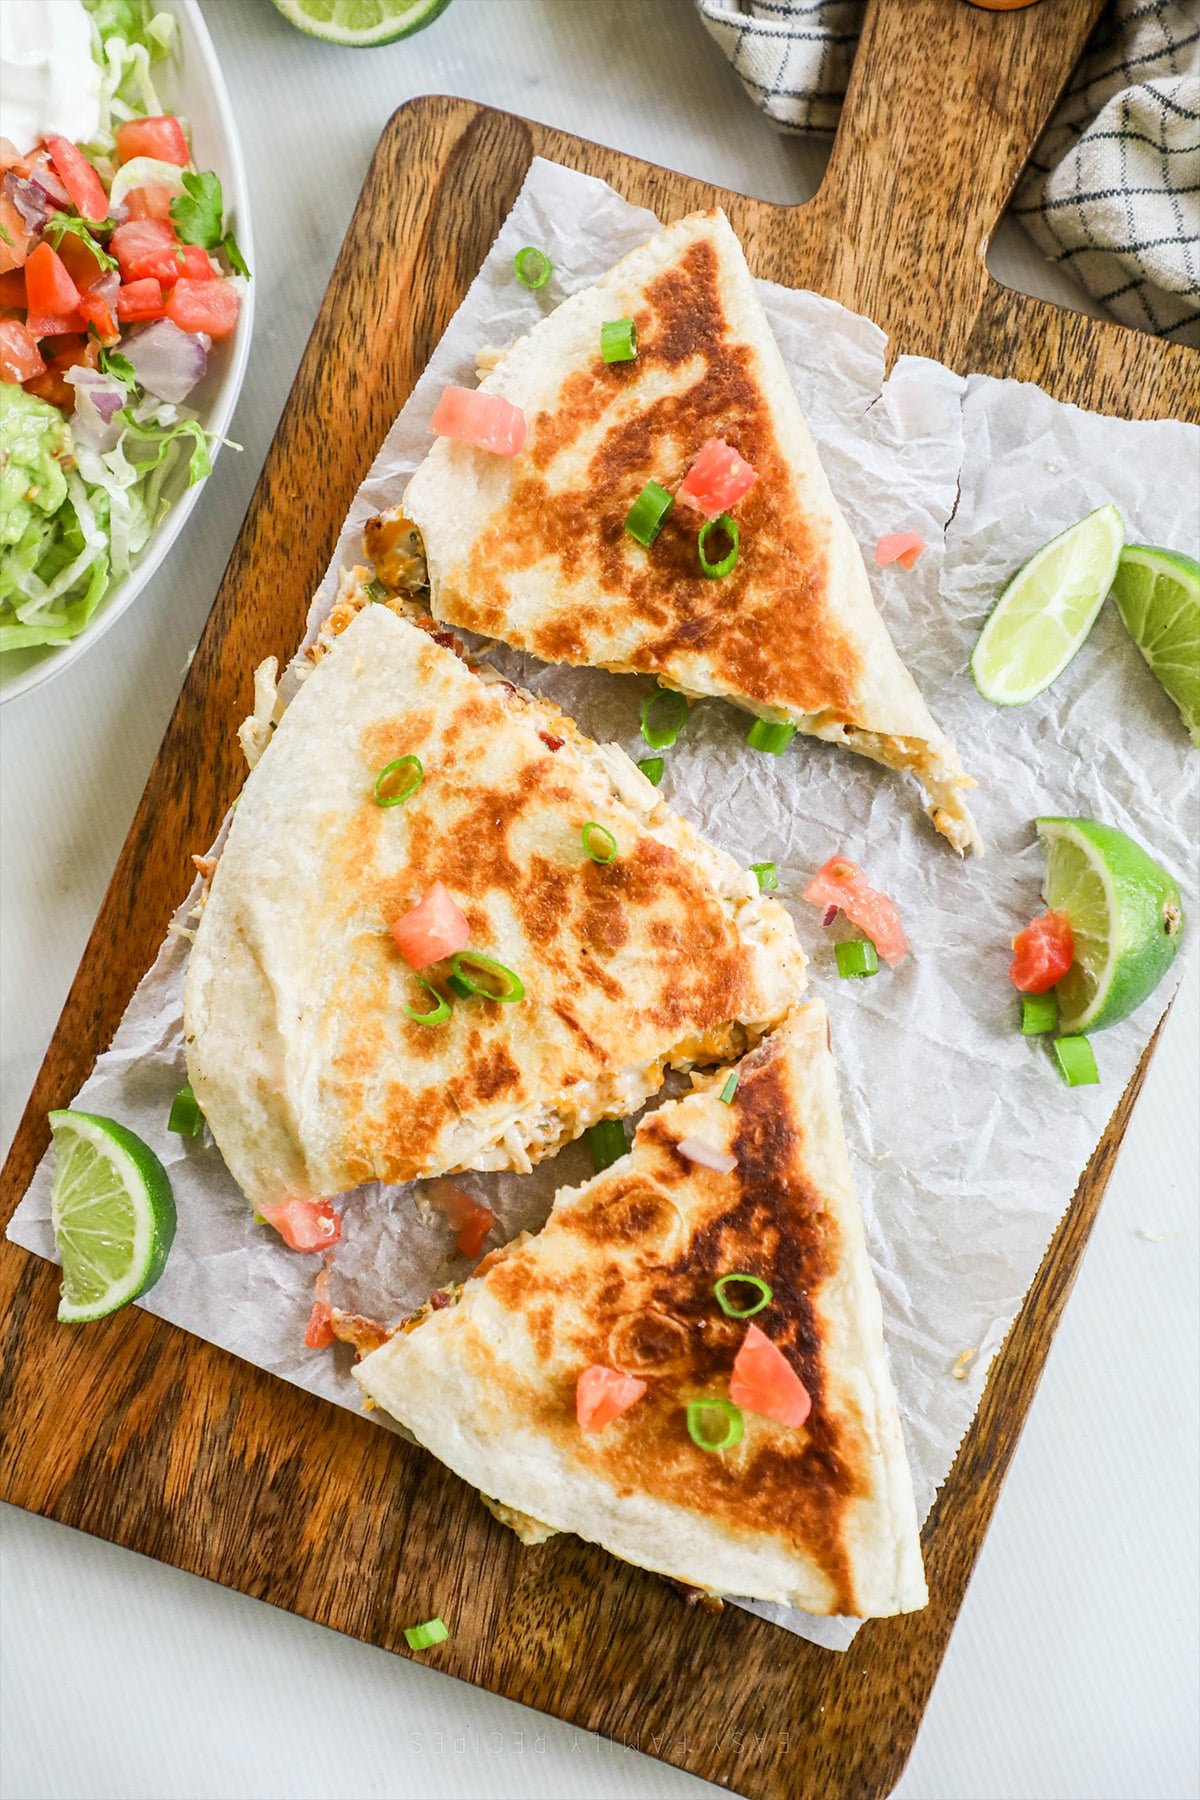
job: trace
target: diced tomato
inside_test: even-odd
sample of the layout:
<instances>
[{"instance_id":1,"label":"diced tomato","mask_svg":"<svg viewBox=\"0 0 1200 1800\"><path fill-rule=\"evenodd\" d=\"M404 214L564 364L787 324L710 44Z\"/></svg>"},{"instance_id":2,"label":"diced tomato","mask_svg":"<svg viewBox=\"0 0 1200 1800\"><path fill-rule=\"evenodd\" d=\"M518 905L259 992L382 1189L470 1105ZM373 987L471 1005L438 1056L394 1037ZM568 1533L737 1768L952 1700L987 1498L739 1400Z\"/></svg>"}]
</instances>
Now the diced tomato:
<instances>
[{"instance_id":1,"label":"diced tomato","mask_svg":"<svg viewBox=\"0 0 1200 1800\"><path fill-rule=\"evenodd\" d=\"M884 535L877 543L874 554L877 566L884 567L898 561L905 569L911 569L926 546L924 539L914 532L901 532Z\"/></svg>"},{"instance_id":2,"label":"diced tomato","mask_svg":"<svg viewBox=\"0 0 1200 1800\"><path fill-rule=\"evenodd\" d=\"M173 115L138 117L118 125L115 135L118 160L122 165L140 155L186 167L190 160L190 151L179 120Z\"/></svg>"},{"instance_id":3,"label":"diced tomato","mask_svg":"<svg viewBox=\"0 0 1200 1800\"><path fill-rule=\"evenodd\" d=\"M392 934L405 960L413 970L419 971L466 947L471 933L468 922L446 887L440 881L434 883L420 902L392 924Z\"/></svg>"},{"instance_id":4,"label":"diced tomato","mask_svg":"<svg viewBox=\"0 0 1200 1800\"><path fill-rule=\"evenodd\" d=\"M27 391L68 413L75 409L75 389L64 378L67 371L76 366L97 367L99 347L95 341L76 334L63 336L55 335L49 343L43 342L40 348L47 360L45 371L24 383Z\"/></svg>"},{"instance_id":5,"label":"diced tomato","mask_svg":"<svg viewBox=\"0 0 1200 1800\"><path fill-rule=\"evenodd\" d=\"M859 866L842 856L833 856L820 868L804 891L803 899L822 908L837 907L870 938L878 952L890 966L896 966L908 954L908 945L897 908L888 897L872 887Z\"/></svg>"},{"instance_id":6,"label":"diced tomato","mask_svg":"<svg viewBox=\"0 0 1200 1800\"><path fill-rule=\"evenodd\" d=\"M37 342L22 323L16 320L0 320L0 380L12 384L20 384L42 374L46 365L38 349Z\"/></svg>"},{"instance_id":7,"label":"diced tomato","mask_svg":"<svg viewBox=\"0 0 1200 1800\"><path fill-rule=\"evenodd\" d=\"M811 1397L803 1382L782 1351L755 1324L750 1323L734 1363L729 1386L730 1399L741 1408L789 1427L797 1427L804 1424L811 1410Z\"/></svg>"},{"instance_id":8,"label":"diced tomato","mask_svg":"<svg viewBox=\"0 0 1200 1800\"><path fill-rule=\"evenodd\" d=\"M210 278L206 280L180 279L168 293L166 305L167 314L182 330L206 333L215 340L229 336L236 327L239 311L239 297L230 280Z\"/></svg>"},{"instance_id":9,"label":"diced tomato","mask_svg":"<svg viewBox=\"0 0 1200 1800\"><path fill-rule=\"evenodd\" d=\"M501 456L515 456L522 448L526 434L526 421L523 411L499 395L449 385L444 390L428 426L430 434L453 438Z\"/></svg>"},{"instance_id":10,"label":"diced tomato","mask_svg":"<svg viewBox=\"0 0 1200 1800\"><path fill-rule=\"evenodd\" d=\"M576 1407L578 1424L584 1432L593 1432L603 1429L635 1404L646 1392L647 1382L602 1365L591 1365L578 1376L576 1391Z\"/></svg>"},{"instance_id":11,"label":"diced tomato","mask_svg":"<svg viewBox=\"0 0 1200 1800\"><path fill-rule=\"evenodd\" d=\"M0 272L6 272L22 268L27 260L32 235L16 206L6 193L0 192Z\"/></svg>"},{"instance_id":12,"label":"diced tomato","mask_svg":"<svg viewBox=\"0 0 1200 1800\"><path fill-rule=\"evenodd\" d=\"M311 1252L330 1248L340 1238L340 1220L328 1198L312 1200L295 1199L270 1205L260 1203L259 1210L263 1219L277 1231L289 1248L303 1252Z\"/></svg>"},{"instance_id":13,"label":"diced tomato","mask_svg":"<svg viewBox=\"0 0 1200 1800\"><path fill-rule=\"evenodd\" d=\"M713 519L728 511L753 485L757 478L757 472L724 440L715 437L707 440L694 460L676 494L676 499L690 503L707 518Z\"/></svg>"},{"instance_id":14,"label":"diced tomato","mask_svg":"<svg viewBox=\"0 0 1200 1800\"><path fill-rule=\"evenodd\" d=\"M80 239L69 233L64 233L56 249L56 253L77 289L82 292L100 278L104 271L94 253Z\"/></svg>"},{"instance_id":15,"label":"diced tomato","mask_svg":"<svg viewBox=\"0 0 1200 1800\"><path fill-rule=\"evenodd\" d=\"M1039 994L1048 991L1067 973L1074 959L1074 945L1072 928L1066 913L1050 910L1037 918L1013 939L1014 956L1010 968L1010 979L1021 992Z\"/></svg>"},{"instance_id":16,"label":"diced tomato","mask_svg":"<svg viewBox=\"0 0 1200 1800\"><path fill-rule=\"evenodd\" d=\"M17 149L14 143L6 137L0 135L0 176L12 170L24 178L27 172L27 161Z\"/></svg>"},{"instance_id":17,"label":"diced tomato","mask_svg":"<svg viewBox=\"0 0 1200 1800\"><path fill-rule=\"evenodd\" d=\"M27 303L24 274L23 269L14 269L0 273L0 307L25 309Z\"/></svg>"},{"instance_id":18,"label":"diced tomato","mask_svg":"<svg viewBox=\"0 0 1200 1800\"><path fill-rule=\"evenodd\" d=\"M62 260L46 241L38 243L24 264L28 309L27 327L35 339L82 328L82 321L78 312L79 293Z\"/></svg>"},{"instance_id":19,"label":"diced tomato","mask_svg":"<svg viewBox=\"0 0 1200 1800\"><path fill-rule=\"evenodd\" d=\"M431 1196L445 1213L451 1228L456 1231L456 1246L465 1257L477 1257L489 1233L496 1222L496 1216L490 1207L476 1200L455 1184L446 1180L439 1180L429 1185Z\"/></svg>"},{"instance_id":20,"label":"diced tomato","mask_svg":"<svg viewBox=\"0 0 1200 1800\"><path fill-rule=\"evenodd\" d=\"M305 1345L313 1349L322 1349L332 1346L336 1340L332 1319L332 1311L328 1303L318 1300L314 1302L305 1333Z\"/></svg>"},{"instance_id":21,"label":"diced tomato","mask_svg":"<svg viewBox=\"0 0 1200 1800\"><path fill-rule=\"evenodd\" d=\"M118 261L123 281L131 281L150 276L162 280L161 270L165 259L177 245L176 234L169 222L156 219L131 219L119 225L113 233L109 245L110 252Z\"/></svg>"},{"instance_id":22,"label":"diced tomato","mask_svg":"<svg viewBox=\"0 0 1200 1800\"><path fill-rule=\"evenodd\" d=\"M166 313L161 282L148 277L120 286L117 301L118 318L125 323L160 318Z\"/></svg>"},{"instance_id":23,"label":"diced tomato","mask_svg":"<svg viewBox=\"0 0 1200 1800\"><path fill-rule=\"evenodd\" d=\"M107 302L98 295L90 292L85 292L80 295L78 310L85 323L93 327L101 341L107 347L111 347L119 339L119 327Z\"/></svg>"},{"instance_id":24,"label":"diced tomato","mask_svg":"<svg viewBox=\"0 0 1200 1800\"><path fill-rule=\"evenodd\" d=\"M134 220L149 219L169 221L171 204L177 195L177 189L165 183L148 183L143 186L130 190L125 197L127 217Z\"/></svg>"},{"instance_id":25,"label":"diced tomato","mask_svg":"<svg viewBox=\"0 0 1200 1800\"><path fill-rule=\"evenodd\" d=\"M69 140L59 136L51 136L46 139L53 167L60 178L76 211L88 222L97 223L108 218L108 198L101 180L86 156Z\"/></svg>"}]
</instances>

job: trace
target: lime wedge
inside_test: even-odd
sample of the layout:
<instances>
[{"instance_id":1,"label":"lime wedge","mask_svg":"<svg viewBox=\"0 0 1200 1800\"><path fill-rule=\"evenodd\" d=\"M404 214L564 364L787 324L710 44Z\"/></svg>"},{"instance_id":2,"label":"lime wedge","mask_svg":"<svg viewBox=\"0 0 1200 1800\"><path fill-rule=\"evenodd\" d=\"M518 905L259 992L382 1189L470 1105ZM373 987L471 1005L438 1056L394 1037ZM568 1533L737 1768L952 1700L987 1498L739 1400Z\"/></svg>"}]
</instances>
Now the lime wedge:
<instances>
[{"instance_id":1,"label":"lime wedge","mask_svg":"<svg viewBox=\"0 0 1200 1800\"><path fill-rule=\"evenodd\" d=\"M1043 817L1035 821L1046 859L1044 893L1049 907L1066 912L1074 935L1075 961L1057 986L1060 1034L1073 1036L1110 1026L1130 1014L1156 987L1174 959L1183 935L1184 917L1177 883L1145 850L1123 832L1086 819Z\"/></svg>"},{"instance_id":2,"label":"lime wedge","mask_svg":"<svg viewBox=\"0 0 1200 1800\"><path fill-rule=\"evenodd\" d=\"M981 633L971 659L971 674L982 696L998 705L1021 705L1031 700L1053 682L1082 646L1112 584L1124 538L1124 522L1115 506L1106 504L1042 546L1005 586Z\"/></svg>"},{"instance_id":3,"label":"lime wedge","mask_svg":"<svg viewBox=\"0 0 1200 1800\"><path fill-rule=\"evenodd\" d=\"M432 23L449 5L450 0L272 0L275 7L289 22L308 35L348 47L369 47L386 44L411 35Z\"/></svg>"},{"instance_id":4,"label":"lime wedge","mask_svg":"<svg viewBox=\"0 0 1200 1800\"><path fill-rule=\"evenodd\" d=\"M157 1157L135 1134L110 1119L77 1111L59 1110L48 1115L55 1143L55 1166L51 1197L51 1218L63 1274L58 1320L78 1324L104 1318L150 1288L162 1272L176 1228L176 1210L168 1177Z\"/></svg>"},{"instance_id":5,"label":"lime wedge","mask_svg":"<svg viewBox=\"0 0 1200 1800\"><path fill-rule=\"evenodd\" d=\"M1127 545L1120 556L1112 593L1123 623L1166 693L1176 705L1193 744L1200 748L1200 563L1186 555L1153 546Z\"/></svg>"}]
</instances>

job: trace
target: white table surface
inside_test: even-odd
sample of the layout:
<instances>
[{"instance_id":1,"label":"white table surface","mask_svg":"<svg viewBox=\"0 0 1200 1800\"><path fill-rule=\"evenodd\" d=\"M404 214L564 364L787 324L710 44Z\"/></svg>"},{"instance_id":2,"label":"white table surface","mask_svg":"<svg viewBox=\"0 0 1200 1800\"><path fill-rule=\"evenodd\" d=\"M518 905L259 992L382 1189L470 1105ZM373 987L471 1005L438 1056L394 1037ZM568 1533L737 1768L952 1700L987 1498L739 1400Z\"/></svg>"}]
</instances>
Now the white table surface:
<instances>
[{"instance_id":1,"label":"white table surface","mask_svg":"<svg viewBox=\"0 0 1200 1800\"><path fill-rule=\"evenodd\" d=\"M0 718L0 991L4 1004L0 1099L7 1147L88 934L275 426L379 130L395 105L425 91L474 96L775 201L811 195L824 157L812 144L781 138L752 108L685 0L456 0L442 20L413 40L362 54L313 44L287 27L265 0L206 0L248 157L257 247L257 343L233 432L245 454L226 454L163 574L93 653ZM905 1800L1188 1800L1200 1793L1197 1523L1197 1110L1200 1010L1194 968L1159 1049L904 1780ZM695 1778L250 1600L11 1508L0 1511L0 1788L7 1800L180 1800L357 1796L700 1796ZM1012 227L1003 227L993 260L1005 281L1072 303L1071 290Z\"/></svg>"}]
</instances>

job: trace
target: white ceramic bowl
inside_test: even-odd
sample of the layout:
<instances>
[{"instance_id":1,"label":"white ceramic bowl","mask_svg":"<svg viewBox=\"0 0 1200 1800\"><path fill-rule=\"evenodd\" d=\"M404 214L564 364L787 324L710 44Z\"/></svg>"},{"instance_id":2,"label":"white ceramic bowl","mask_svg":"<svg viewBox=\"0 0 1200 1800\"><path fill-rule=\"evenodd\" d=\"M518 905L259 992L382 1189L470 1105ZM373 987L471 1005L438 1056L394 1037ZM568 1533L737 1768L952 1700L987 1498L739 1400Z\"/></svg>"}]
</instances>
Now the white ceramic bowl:
<instances>
[{"instance_id":1,"label":"white ceramic bowl","mask_svg":"<svg viewBox=\"0 0 1200 1800\"><path fill-rule=\"evenodd\" d=\"M255 263L245 170L227 89L197 0L160 0L160 5L176 14L180 38L171 62L157 66L154 77L164 107L182 114L190 127L195 162L200 169L212 168L221 179L227 217L253 274ZM171 507L130 572L112 586L81 636L62 644L0 655L0 703L36 688L82 656L134 602L160 567L208 486L207 480L187 488ZM212 347L206 377L187 400L207 429L223 438L227 433L248 361L253 323L255 281L246 284L235 334ZM212 445L214 461L220 444Z\"/></svg>"}]
</instances>

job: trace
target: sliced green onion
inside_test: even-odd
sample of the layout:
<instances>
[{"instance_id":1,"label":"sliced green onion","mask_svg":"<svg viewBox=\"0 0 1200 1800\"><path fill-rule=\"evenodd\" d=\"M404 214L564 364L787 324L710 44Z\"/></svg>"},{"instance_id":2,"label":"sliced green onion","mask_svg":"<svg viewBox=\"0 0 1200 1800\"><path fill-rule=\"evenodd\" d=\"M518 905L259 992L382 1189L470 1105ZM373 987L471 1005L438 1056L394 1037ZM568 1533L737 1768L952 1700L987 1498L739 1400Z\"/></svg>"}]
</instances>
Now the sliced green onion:
<instances>
[{"instance_id":1,"label":"sliced green onion","mask_svg":"<svg viewBox=\"0 0 1200 1800\"><path fill-rule=\"evenodd\" d=\"M374 786L374 796L376 804L382 807L391 807L404 803L416 793L423 783L423 767L419 758L414 755L407 755L390 761L379 771Z\"/></svg>"},{"instance_id":2,"label":"sliced green onion","mask_svg":"<svg viewBox=\"0 0 1200 1800\"><path fill-rule=\"evenodd\" d=\"M587 1129L586 1135L595 1171L598 1174L625 1155L627 1148L623 1122L619 1120L607 1119L593 1125Z\"/></svg>"},{"instance_id":3,"label":"sliced green onion","mask_svg":"<svg viewBox=\"0 0 1200 1800\"><path fill-rule=\"evenodd\" d=\"M518 280L530 290L539 290L547 284L553 272L552 262L543 251L533 246L526 246L519 250L514 258L514 271Z\"/></svg>"},{"instance_id":4,"label":"sliced green onion","mask_svg":"<svg viewBox=\"0 0 1200 1800\"><path fill-rule=\"evenodd\" d=\"M601 352L604 362L608 364L633 360L637 358L637 335L635 322L631 317L603 322L601 328Z\"/></svg>"},{"instance_id":5,"label":"sliced green onion","mask_svg":"<svg viewBox=\"0 0 1200 1800\"><path fill-rule=\"evenodd\" d=\"M731 1073L723 1087L719 1096L720 1100L726 1104L731 1104L738 1086L739 1076L736 1071Z\"/></svg>"},{"instance_id":6,"label":"sliced green onion","mask_svg":"<svg viewBox=\"0 0 1200 1800\"><path fill-rule=\"evenodd\" d=\"M879 964L875 945L868 939L848 939L835 945L835 956L839 976L846 978L861 978L871 976L878 972Z\"/></svg>"},{"instance_id":7,"label":"sliced green onion","mask_svg":"<svg viewBox=\"0 0 1200 1800\"><path fill-rule=\"evenodd\" d=\"M750 865L751 872L755 874L760 892L770 893L776 891L779 885L777 867L773 862L761 862Z\"/></svg>"},{"instance_id":8,"label":"sliced green onion","mask_svg":"<svg viewBox=\"0 0 1200 1800\"><path fill-rule=\"evenodd\" d=\"M637 767L656 788L661 782L665 765L662 757L653 757L639 761Z\"/></svg>"},{"instance_id":9,"label":"sliced green onion","mask_svg":"<svg viewBox=\"0 0 1200 1800\"><path fill-rule=\"evenodd\" d=\"M475 995L476 991L464 978L455 973L451 973L447 978L447 984L458 997L464 999L470 999Z\"/></svg>"},{"instance_id":10,"label":"sliced green onion","mask_svg":"<svg viewBox=\"0 0 1200 1800\"><path fill-rule=\"evenodd\" d=\"M617 840L611 831L596 822L590 821L583 826L581 835L584 849L588 856L595 862L602 865L607 865L616 859L618 852Z\"/></svg>"},{"instance_id":11,"label":"sliced green onion","mask_svg":"<svg viewBox=\"0 0 1200 1800\"><path fill-rule=\"evenodd\" d=\"M424 1650L446 1641L451 1634L440 1616L412 1627L405 1628L404 1633L409 1648L415 1650Z\"/></svg>"},{"instance_id":12,"label":"sliced green onion","mask_svg":"<svg viewBox=\"0 0 1200 1800\"><path fill-rule=\"evenodd\" d=\"M418 975L414 977L418 984L434 997L435 1004L432 1010L422 1013L407 1003L402 1006L407 1016L415 1022L424 1025L436 1025L444 1022L451 1017L451 1006L433 985L429 981Z\"/></svg>"},{"instance_id":13,"label":"sliced green onion","mask_svg":"<svg viewBox=\"0 0 1200 1800\"><path fill-rule=\"evenodd\" d=\"M367 584L365 590L370 600L374 603L381 603L386 601L389 591L383 582L377 578L372 578Z\"/></svg>"},{"instance_id":14,"label":"sliced green onion","mask_svg":"<svg viewBox=\"0 0 1200 1800\"><path fill-rule=\"evenodd\" d=\"M709 521L701 528L697 541L697 550L700 566L705 576L714 579L722 578L731 573L738 561L740 540L740 532L736 521L726 512L717 518ZM709 536L715 531L722 532L729 541L730 548L724 556L715 561L710 561L706 553L706 547Z\"/></svg>"},{"instance_id":15,"label":"sliced green onion","mask_svg":"<svg viewBox=\"0 0 1200 1800\"><path fill-rule=\"evenodd\" d=\"M643 489L626 515L625 528L643 547L649 547L658 535L666 515L673 503L673 496L657 482L650 480Z\"/></svg>"},{"instance_id":16,"label":"sliced green onion","mask_svg":"<svg viewBox=\"0 0 1200 1800\"><path fill-rule=\"evenodd\" d=\"M199 1134L204 1124L204 1118L190 1084L185 1084L174 1096L168 1117L168 1131L186 1137L193 1137Z\"/></svg>"},{"instance_id":17,"label":"sliced green onion","mask_svg":"<svg viewBox=\"0 0 1200 1800\"><path fill-rule=\"evenodd\" d=\"M1087 1036L1064 1036L1055 1039L1053 1048L1063 1080L1070 1087L1097 1084L1099 1080L1099 1073L1093 1050Z\"/></svg>"},{"instance_id":18,"label":"sliced green onion","mask_svg":"<svg viewBox=\"0 0 1200 1800\"><path fill-rule=\"evenodd\" d=\"M458 976L470 992L494 1000L510 1003L520 1001L525 995L524 985L520 977L512 970L495 960L473 952L463 951L454 954L451 960L453 975ZM473 978L472 970L487 978L482 984Z\"/></svg>"},{"instance_id":19,"label":"sliced green onion","mask_svg":"<svg viewBox=\"0 0 1200 1800\"><path fill-rule=\"evenodd\" d=\"M781 723L757 719L752 726L747 736L747 746L760 751L777 755L786 750L796 732L796 727L789 723Z\"/></svg>"},{"instance_id":20,"label":"sliced green onion","mask_svg":"<svg viewBox=\"0 0 1200 1800\"><path fill-rule=\"evenodd\" d=\"M726 1316L736 1319L744 1319L752 1317L766 1308L773 1300L773 1290L767 1282L756 1276L742 1272L734 1272L719 1278L714 1287L714 1292L722 1311ZM755 1296L747 1305L739 1307L726 1296L725 1289L729 1284L737 1284L754 1290Z\"/></svg>"},{"instance_id":21,"label":"sliced green onion","mask_svg":"<svg viewBox=\"0 0 1200 1800\"><path fill-rule=\"evenodd\" d=\"M687 719L688 703L683 695L674 690L659 688L648 696L641 709L640 728L644 740L654 750L673 746Z\"/></svg>"},{"instance_id":22,"label":"sliced green onion","mask_svg":"<svg viewBox=\"0 0 1200 1800\"><path fill-rule=\"evenodd\" d=\"M1052 993L1037 994L1022 994L1021 1035L1039 1035L1052 1032L1056 1029L1058 1020L1058 1002Z\"/></svg>"},{"instance_id":23,"label":"sliced green onion","mask_svg":"<svg viewBox=\"0 0 1200 1800\"><path fill-rule=\"evenodd\" d=\"M693 1441L703 1450L717 1452L734 1447L741 1441L744 1434L744 1418L739 1408L730 1401L719 1397L705 1397L687 1402L687 1429ZM717 1413L723 1421L723 1434L718 1437L715 1432L706 1428L705 1418Z\"/></svg>"}]
</instances>

